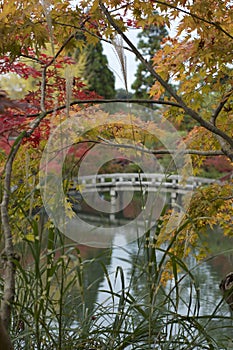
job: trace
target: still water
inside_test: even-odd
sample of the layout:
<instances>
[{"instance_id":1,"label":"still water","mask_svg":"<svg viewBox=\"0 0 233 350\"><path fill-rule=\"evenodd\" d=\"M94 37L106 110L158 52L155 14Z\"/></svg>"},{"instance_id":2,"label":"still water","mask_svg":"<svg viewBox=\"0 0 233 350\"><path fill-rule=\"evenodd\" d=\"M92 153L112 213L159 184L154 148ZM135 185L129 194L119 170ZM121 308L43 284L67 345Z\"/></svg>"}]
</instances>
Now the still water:
<instances>
[{"instance_id":1,"label":"still water","mask_svg":"<svg viewBox=\"0 0 233 350\"><path fill-rule=\"evenodd\" d=\"M192 278L183 271L178 272L179 288L179 294L180 298L175 311L179 315L186 317L197 315L204 318L213 315L216 317L211 320L211 326L207 319L206 326L209 330L213 328L212 336L232 339L233 327L228 306L222 299L219 289L219 284L222 278L228 273L233 270L233 257L232 240L223 237L221 233L216 230L208 233L204 239L209 249L208 257L204 260L198 263L192 255L187 258L185 262L192 274ZM85 276L86 298L86 306L90 314L94 315L100 304L107 309L112 302L112 296L109 292L111 288L114 293L121 294L122 290L122 276L119 269L121 269L124 279L124 287L126 291L130 291L134 297L145 301L148 284L145 276L140 273L140 269L143 270L145 266L145 249L139 247L140 243L135 241L122 246L115 246L111 249L100 249L84 246L80 246L81 256L86 263ZM170 280L164 289L168 293L172 290L171 297L176 297L174 280ZM111 321L107 314L98 321L101 326ZM109 276L107 279L101 266L102 263L106 266ZM161 260L163 253L159 251L157 253L157 263ZM225 346L220 349L233 349L233 344ZM135 261L138 268L139 273L134 271ZM173 327L170 333L175 334L177 330ZM223 317L223 321L219 321L219 316ZM134 274L134 282L132 282L132 274ZM198 347L192 347L192 349L202 349Z\"/></svg>"},{"instance_id":2,"label":"still water","mask_svg":"<svg viewBox=\"0 0 233 350\"><path fill-rule=\"evenodd\" d=\"M199 287L207 302L205 306L210 313L217 300L218 301L222 298L219 289L219 284L221 280L225 275L233 270L233 248L232 248L233 239L223 237L221 233L217 231L208 233L205 238L205 242L207 242L209 252L207 258L199 262L196 261L192 255L185 260L188 267L189 267L199 283ZM93 260L91 268L86 271L91 282L97 277L94 265L98 265L101 260L107 267L109 273L114 275L117 266L121 266L128 277L125 279L129 280L131 274L132 264L136 256L146 253L139 247L139 243L135 241L125 245L120 246L113 246L112 249L104 249L96 248L80 245L79 248L82 257L84 261L89 261ZM99 275L99 289L107 289L107 281L105 280L103 274L103 280ZM101 293L97 293L97 299L101 301ZM119 287L116 280L115 288Z\"/></svg>"}]
</instances>

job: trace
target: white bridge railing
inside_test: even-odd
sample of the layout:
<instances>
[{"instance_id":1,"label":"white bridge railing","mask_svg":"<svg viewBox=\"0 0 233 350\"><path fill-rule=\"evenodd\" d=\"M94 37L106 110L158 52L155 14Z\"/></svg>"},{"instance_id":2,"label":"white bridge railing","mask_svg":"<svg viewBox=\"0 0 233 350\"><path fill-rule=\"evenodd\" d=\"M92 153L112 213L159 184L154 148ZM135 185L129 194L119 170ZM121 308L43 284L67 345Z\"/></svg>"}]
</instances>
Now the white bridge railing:
<instances>
[{"instance_id":1,"label":"white bridge railing","mask_svg":"<svg viewBox=\"0 0 233 350\"><path fill-rule=\"evenodd\" d=\"M198 177L189 177L184 180L180 175L171 175L152 173L143 174L133 173L114 173L112 174L105 174L82 176L72 179L72 182L69 193L73 195L77 195L77 189L79 189L82 195L86 194L91 196L91 203L95 203L96 198L100 193L109 192L110 198L111 211L109 215L110 220L114 221L116 217L115 214L119 210L119 206L124 196L124 192L131 191L138 191L143 194L147 192L157 192L165 194L169 193L170 198L169 202L172 207L176 206L179 196L181 196L188 192L192 192L196 188L203 185L207 185L217 181L216 180ZM115 200L118 196L119 201Z\"/></svg>"},{"instance_id":2,"label":"white bridge railing","mask_svg":"<svg viewBox=\"0 0 233 350\"><path fill-rule=\"evenodd\" d=\"M71 179L75 187L80 186L82 192L91 192L97 189L99 191L109 191L114 188L117 191L139 191L143 190L158 191L159 188L163 192L175 192L179 194L184 194L187 192L191 191L200 186L207 185L218 181L216 180L199 177L189 177L184 180L182 176L176 175L170 175L155 173L144 173L140 174L136 173L115 173L109 174L90 175Z\"/></svg>"}]
</instances>

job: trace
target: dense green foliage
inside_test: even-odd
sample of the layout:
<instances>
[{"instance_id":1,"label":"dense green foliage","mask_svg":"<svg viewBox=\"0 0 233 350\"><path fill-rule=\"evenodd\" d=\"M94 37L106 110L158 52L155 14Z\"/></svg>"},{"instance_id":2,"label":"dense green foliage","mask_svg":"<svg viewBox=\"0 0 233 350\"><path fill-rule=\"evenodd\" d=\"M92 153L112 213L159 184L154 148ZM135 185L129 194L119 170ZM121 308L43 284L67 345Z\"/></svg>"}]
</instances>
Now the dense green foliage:
<instances>
[{"instance_id":1,"label":"dense green foliage","mask_svg":"<svg viewBox=\"0 0 233 350\"><path fill-rule=\"evenodd\" d=\"M115 98L115 78L113 72L109 69L108 65L108 61L106 56L103 52L103 47L101 41L96 44L90 44L84 49L86 54L86 62L83 74L83 76L87 83L87 87L90 91L94 91L101 96L105 98Z\"/></svg>"},{"instance_id":2,"label":"dense green foliage","mask_svg":"<svg viewBox=\"0 0 233 350\"><path fill-rule=\"evenodd\" d=\"M153 58L155 54L161 47L162 40L168 35L167 31L164 26L151 25L144 28L138 35L139 41L137 47L142 53L144 57L152 63L153 63ZM135 80L131 86L134 91L134 95L136 98L147 99L150 91L150 90L153 85L155 80L153 76L147 70L143 63L139 63L135 75Z\"/></svg>"}]
</instances>

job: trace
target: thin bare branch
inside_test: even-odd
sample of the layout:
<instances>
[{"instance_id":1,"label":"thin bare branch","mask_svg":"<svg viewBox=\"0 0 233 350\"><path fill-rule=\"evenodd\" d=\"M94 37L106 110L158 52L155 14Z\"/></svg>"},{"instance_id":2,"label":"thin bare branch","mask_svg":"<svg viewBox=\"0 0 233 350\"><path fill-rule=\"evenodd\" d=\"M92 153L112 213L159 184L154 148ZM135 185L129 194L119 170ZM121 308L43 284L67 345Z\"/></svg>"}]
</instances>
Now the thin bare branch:
<instances>
[{"instance_id":1,"label":"thin bare branch","mask_svg":"<svg viewBox=\"0 0 233 350\"><path fill-rule=\"evenodd\" d=\"M229 98L232 94L233 92L233 88L229 90L225 95L214 112L211 118L212 123L215 125L216 125L216 120L222 110Z\"/></svg>"},{"instance_id":2,"label":"thin bare branch","mask_svg":"<svg viewBox=\"0 0 233 350\"><path fill-rule=\"evenodd\" d=\"M180 105L174 102L170 101L157 100L143 99L114 99L88 99L84 100L75 100L70 103L70 106L73 106L83 104L101 104L118 103L147 104L151 104L166 105L175 107L179 108L183 108ZM43 112L47 115L51 114L58 111L65 109L67 107L66 105L62 105L60 106ZM40 113L33 113L35 114L30 114L26 116L29 118L36 117L42 114Z\"/></svg>"},{"instance_id":3,"label":"thin bare branch","mask_svg":"<svg viewBox=\"0 0 233 350\"><path fill-rule=\"evenodd\" d=\"M72 24L69 24L55 21L54 23L62 26L63 27L68 27L72 28L76 30L81 30L79 31L85 32L94 37L100 40L101 41L105 42L111 45L113 44L112 41L102 37L92 32L84 27L82 29L80 26L76 26ZM128 51L131 52L133 51L127 46L123 46L123 49Z\"/></svg>"},{"instance_id":4,"label":"thin bare branch","mask_svg":"<svg viewBox=\"0 0 233 350\"><path fill-rule=\"evenodd\" d=\"M36 57L29 55L24 54L20 54L20 57L26 58L34 61L40 63L38 64L43 64L43 61L42 61Z\"/></svg>"},{"instance_id":5,"label":"thin bare branch","mask_svg":"<svg viewBox=\"0 0 233 350\"><path fill-rule=\"evenodd\" d=\"M222 196L218 196L220 197L216 197L210 200L210 202L213 202L219 200L225 200L223 201L233 200L233 196L224 196L226 197Z\"/></svg>"},{"instance_id":6,"label":"thin bare branch","mask_svg":"<svg viewBox=\"0 0 233 350\"><path fill-rule=\"evenodd\" d=\"M54 56L48 64L46 64L46 67L48 67L54 63L57 58L61 53L69 42L73 39L74 39L77 33L76 31L75 33L71 34L64 42ZM80 25L80 30L83 30L84 28L85 23L90 19L90 17L86 17L82 22Z\"/></svg>"},{"instance_id":7,"label":"thin bare branch","mask_svg":"<svg viewBox=\"0 0 233 350\"><path fill-rule=\"evenodd\" d=\"M46 64L46 68L47 68L53 64L64 49L69 42L74 38L75 38L76 33L74 33L70 35L64 42L56 53L50 61Z\"/></svg>"},{"instance_id":8,"label":"thin bare branch","mask_svg":"<svg viewBox=\"0 0 233 350\"><path fill-rule=\"evenodd\" d=\"M132 2L128 2L128 3L115 8L109 11L111 13L115 13L113 12L119 11L125 8L130 8L130 6L134 3Z\"/></svg>"},{"instance_id":9,"label":"thin bare branch","mask_svg":"<svg viewBox=\"0 0 233 350\"><path fill-rule=\"evenodd\" d=\"M45 65L42 71L42 75L41 90L41 110L43 114L46 110L45 107L45 101L46 95L45 97L46 89L46 83L47 69L53 64L64 49L69 42L75 37L75 33L73 33L73 34L69 36L61 46L59 49L49 62L46 64Z\"/></svg>"},{"instance_id":10,"label":"thin bare branch","mask_svg":"<svg viewBox=\"0 0 233 350\"><path fill-rule=\"evenodd\" d=\"M98 138L103 142L100 144L104 145L117 148L129 149L133 149L140 152L154 155L171 154L175 154L179 153L179 151L174 149L159 149L153 150L131 144L121 144L113 142L110 141L101 137ZM194 155L209 156L217 156L224 155L222 151L215 150L213 151L206 151L187 149L183 150L183 148L180 152L185 155L186 154ZM94 142L96 141L91 141Z\"/></svg>"}]
</instances>

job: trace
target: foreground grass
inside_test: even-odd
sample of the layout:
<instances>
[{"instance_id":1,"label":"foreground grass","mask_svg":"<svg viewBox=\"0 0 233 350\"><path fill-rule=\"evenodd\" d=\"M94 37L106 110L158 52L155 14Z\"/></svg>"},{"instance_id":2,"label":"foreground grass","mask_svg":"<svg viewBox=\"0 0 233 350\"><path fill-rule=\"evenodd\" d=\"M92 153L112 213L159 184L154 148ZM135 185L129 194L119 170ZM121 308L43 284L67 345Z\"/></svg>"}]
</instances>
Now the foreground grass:
<instances>
[{"instance_id":1,"label":"foreground grass","mask_svg":"<svg viewBox=\"0 0 233 350\"><path fill-rule=\"evenodd\" d=\"M232 321L228 313L222 311L222 301L220 297L212 308L207 307L208 298L202 294L198 280L195 276L197 265L190 266L170 252L173 241L165 249L157 248L152 233L148 232L138 243L137 251L127 251L122 248L122 258L114 271L109 271L108 266L111 256L110 250L92 259L82 259L78 248L72 244L66 244L62 235L52 227L48 229L46 236L39 233L37 222L33 220L32 225L34 238L21 244L22 255L30 258L17 263L17 287L13 310L12 327L11 331L15 349L37 350L52 349L104 349L108 350L133 349L232 349ZM168 260L171 267L170 273L172 278L167 282L167 264ZM88 279L90 269L95 277L93 280ZM124 268L125 264L131 267L127 270ZM124 251L129 258L124 259ZM105 283L103 288L103 278Z\"/></svg>"}]
</instances>

